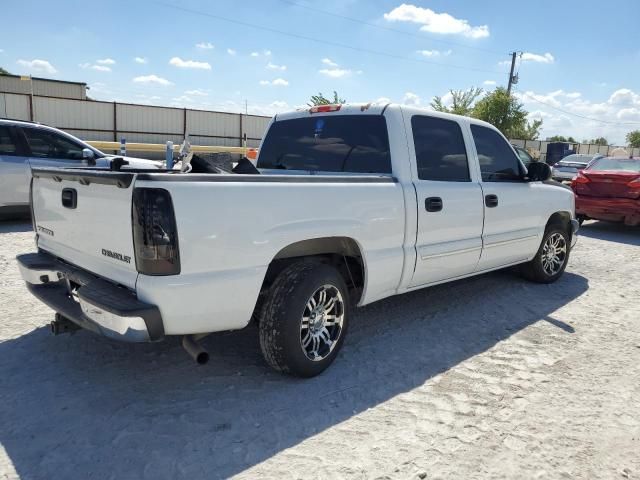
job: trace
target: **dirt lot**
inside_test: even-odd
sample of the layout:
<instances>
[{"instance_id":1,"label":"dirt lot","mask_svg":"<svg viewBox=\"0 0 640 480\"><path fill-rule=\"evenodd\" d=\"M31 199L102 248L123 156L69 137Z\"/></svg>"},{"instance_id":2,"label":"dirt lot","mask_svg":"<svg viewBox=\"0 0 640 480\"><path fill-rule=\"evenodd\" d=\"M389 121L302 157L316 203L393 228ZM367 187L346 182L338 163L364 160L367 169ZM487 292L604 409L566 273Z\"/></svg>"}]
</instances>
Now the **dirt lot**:
<instances>
[{"instance_id":1,"label":"dirt lot","mask_svg":"<svg viewBox=\"0 0 640 480\"><path fill-rule=\"evenodd\" d=\"M255 328L211 337L206 342L213 359L206 367L196 367L175 340L156 345L128 345L108 341L87 332L53 338L46 327L53 313L30 296L20 279L13 256L34 249L29 223L0 223L0 479L205 478L449 478L574 478L593 479L640 478L640 230L595 222L585 224L565 277L552 286L533 285L506 271L381 301L358 312L340 358L324 375L304 382L273 374L261 360Z\"/></svg>"}]
</instances>

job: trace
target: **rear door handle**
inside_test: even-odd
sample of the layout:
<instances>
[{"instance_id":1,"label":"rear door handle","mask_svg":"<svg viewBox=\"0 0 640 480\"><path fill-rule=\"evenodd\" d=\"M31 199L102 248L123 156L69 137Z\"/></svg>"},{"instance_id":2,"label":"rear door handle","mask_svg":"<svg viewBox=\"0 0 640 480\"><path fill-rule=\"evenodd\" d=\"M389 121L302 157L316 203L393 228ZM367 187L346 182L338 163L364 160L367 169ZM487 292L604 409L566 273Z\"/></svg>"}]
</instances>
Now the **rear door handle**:
<instances>
[{"instance_id":1,"label":"rear door handle","mask_svg":"<svg viewBox=\"0 0 640 480\"><path fill-rule=\"evenodd\" d=\"M499 202L498 200L498 196L494 194L489 194L485 196L485 205L489 208L497 207Z\"/></svg>"},{"instance_id":2,"label":"rear door handle","mask_svg":"<svg viewBox=\"0 0 640 480\"><path fill-rule=\"evenodd\" d=\"M443 203L441 198L439 197L429 197L425 199L425 207L427 212L437 212L441 211L443 207Z\"/></svg>"}]
</instances>

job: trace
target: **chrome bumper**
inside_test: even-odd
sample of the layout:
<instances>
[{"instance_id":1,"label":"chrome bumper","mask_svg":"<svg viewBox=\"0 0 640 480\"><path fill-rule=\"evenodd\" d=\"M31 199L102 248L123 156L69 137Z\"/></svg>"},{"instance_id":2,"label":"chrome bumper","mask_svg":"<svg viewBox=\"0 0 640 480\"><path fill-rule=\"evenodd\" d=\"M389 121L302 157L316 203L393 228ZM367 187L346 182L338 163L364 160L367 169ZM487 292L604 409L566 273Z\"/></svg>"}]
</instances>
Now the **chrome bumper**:
<instances>
[{"instance_id":1,"label":"chrome bumper","mask_svg":"<svg viewBox=\"0 0 640 480\"><path fill-rule=\"evenodd\" d=\"M17 260L22 277L25 281L30 292L58 313L67 318L81 327L110 338L130 342L145 342L161 340L164 336L164 329L159 309L154 305L147 304L138 300L134 292L104 280L86 271L65 263L46 253L40 252L17 256Z\"/></svg>"}]
</instances>

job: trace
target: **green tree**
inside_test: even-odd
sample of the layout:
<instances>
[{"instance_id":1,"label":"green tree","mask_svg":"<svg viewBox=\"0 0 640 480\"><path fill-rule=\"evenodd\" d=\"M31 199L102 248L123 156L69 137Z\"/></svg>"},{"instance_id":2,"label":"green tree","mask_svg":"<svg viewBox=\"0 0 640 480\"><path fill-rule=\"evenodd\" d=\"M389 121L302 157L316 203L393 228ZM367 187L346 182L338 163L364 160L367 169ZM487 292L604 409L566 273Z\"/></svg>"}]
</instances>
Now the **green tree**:
<instances>
[{"instance_id":1,"label":"green tree","mask_svg":"<svg viewBox=\"0 0 640 480\"><path fill-rule=\"evenodd\" d=\"M10 75L10 74L7 70L2 67L0 67L0 74L6 75Z\"/></svg>"},{"instance_id":2,"label":"green tree","mask_svg":"<svg viewBox=\"0 0 640 480\"><path fill-rule=\"evenodd\" d=\"M565 137L561 135L555 135L551 137L547 137L546 141L555 142L563 142L578 143L572 136L566 137ZM586 141L582 143L588 143Z\"/></svg>"},{"instance_id":3,"label":"green tree","mask_svg":"<svg viewBox=\"0 0 640 480\"><path fill-rule=\"evenodd\" d=\"M636 130L629 132L626 136L626 140L631 148L640 148L640 130Z\"/></svg>"},{"instance_id":4,"label":"green tree","mask_svg":"<svg viewBox=\"0 0 640 480\"><path fill-rule=\"evenodd\" d=\"M531 123L527 121L528 112L524 108L523 104L514 97L509 95L504 87L498 87L492 92L480 99L475 105L471 113L473 117L489 122L499 129L507 138L529 139L534 140L538 138L542 124L542 120L535 120Z\"/></svg>"},{"instance_id":5,"label":"green tree","mask_svg":"<svg viewBox=\"0 0 640 480\"><path fill-rule=\"evenodd\" d=\"M589 140L589 142L588 143L602 146L606 146L610 144L609 143L607 139L603 137L599 137L594 139Z\"/></svg>"},{"instance_id":6,"label":"green tree","mask_svg":"<svg viewBox=\"0 0 640 480\"><path fill-rule=\"evenodd\" d=\"M310 102L306 105L311 106L333 104L342 104L346 103L346 100L340 98L336 91L334 91L333 99L329 99L325 97L322 93L318 93L318 95L313 95L310 100Z\"/></svg>"},{"instance_id":7,"label":"green tree","mask_svg":"<svg viewBox=\"0 0 640 480\"><path fill-rule=\"evenodd\" d=\"M450 90L452 97L452 104L450 108L443 104L442 97L436 96L430 103L431 107L436 111L461 115L468 116L472 113L473 108L473 104L476 100L483 92L482 88L473 87L467 90Z\"/></svg>"}]
</instances>

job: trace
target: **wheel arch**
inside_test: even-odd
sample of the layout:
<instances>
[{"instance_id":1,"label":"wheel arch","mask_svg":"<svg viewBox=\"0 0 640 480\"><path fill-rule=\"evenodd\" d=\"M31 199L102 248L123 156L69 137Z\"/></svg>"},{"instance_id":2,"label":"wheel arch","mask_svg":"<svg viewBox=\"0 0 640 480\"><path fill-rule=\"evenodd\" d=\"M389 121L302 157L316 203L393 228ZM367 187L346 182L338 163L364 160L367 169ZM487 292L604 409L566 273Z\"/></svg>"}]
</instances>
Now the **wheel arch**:
<instances>
[{"instance_id":1,"label":"wheel arch","mask_svg":"<svg viewBox=\"0 0 640 480\"><path fill-rule=\"evenodd\" d=\"M343 236L323 237L302 240L290 244L284 247L274 256L269 265L260 292L266 291L280 271L293 262L305 259L311 259L334 266L340 273L348 286L352 303L357 304L362 296L366 281L366 264L362 248L356 240L350 237Z\"/></svg>"}]
</instances>

